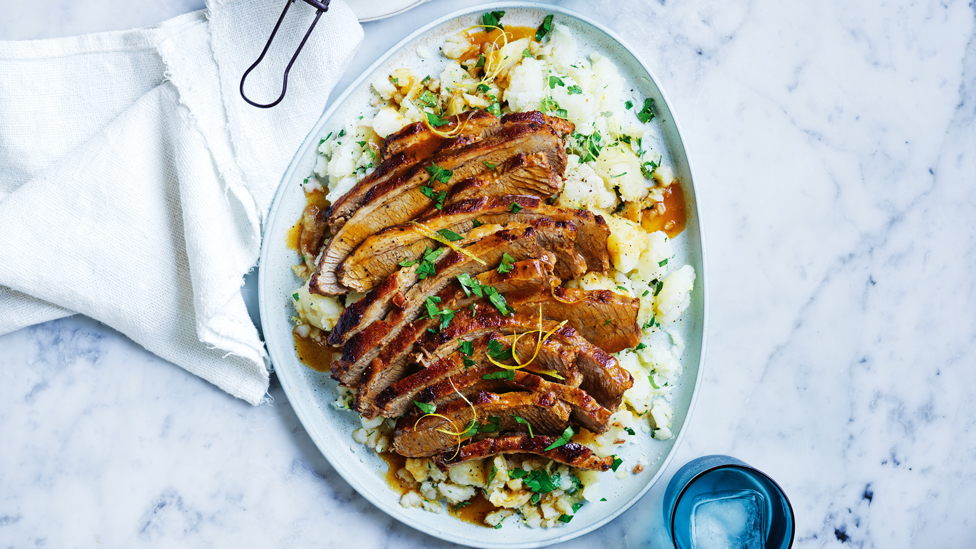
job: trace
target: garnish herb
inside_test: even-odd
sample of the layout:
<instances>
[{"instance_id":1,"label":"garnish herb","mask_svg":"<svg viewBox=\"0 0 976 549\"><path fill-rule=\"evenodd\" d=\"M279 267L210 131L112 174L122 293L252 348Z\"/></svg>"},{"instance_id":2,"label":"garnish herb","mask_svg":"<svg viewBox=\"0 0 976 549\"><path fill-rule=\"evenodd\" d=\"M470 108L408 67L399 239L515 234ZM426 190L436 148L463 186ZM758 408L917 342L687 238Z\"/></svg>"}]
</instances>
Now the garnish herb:
<instances>
[{"instance_id":1,"label":"garnish herb","mask_svg":"<svg viewBox=\"0 0 976 549\"><path fill-rule=\"evenodd\" d=\"M531 491L539 493L548 493L554 491L559 488L560 482L560 474L555 474L550 477L544 470L533 470L527 473L520 469L512 471L522 471L523 475L523 484Z\"/></svg>"},{"instance_id":2,"label":"garnish herb","mask_svg":"<svg viewBox=\"0 0 976 549\"><path fill-rule=\"evenodd\" d=\"M482 162L485 166L487 168L490 170L495 170L497 166L496 164L491 163L486 160Z\"/></svg>"},{"instance_id":3,"label":"garnish herb","mask_svg":"<svg viewBox=\"0 0 976 549\"><path fill-rule=\"evenodd\" d=\"M366 147L367 142L365 141L356 141L355 143L361 147Z\"/></svg>"},{"instance_id":4,"label":"garnish herb","mask_svg":"<svg viewBox=\"0 0 976 549\"><path fill-rule=\"evenodd\" d=\"M543 38L551 32L553 19L554 18L553 14L548 14L544 19L542 23L538 28L536 33L535 38L537 42L541 42Z\"/></svg>"},{"instance_id":5,"label":"garnish herb","mask_svg":"<svg viewBox=\"0 0 976 549\"><path fill-rule=\"evenodd\" d=\"M505 13L504 11L491 11L482 15L482 23L487 27L484 31L490 32L494 26L500 29L504 28L500 22Z\"/></svg>"},{"instance_id":6,"label":"garnish herb","mask_svg":"<svg viewBox=\"0 0 976 549\"><path fill-rule=\"evenodd\" d=\"M459 503L454 507L454 514L457 515L458 510L463 507L469 505L473 504L472 503L471 501L463 501Z\"/></svg>"},{"instance_id":7,"label":"garnish herb","mask_svg":"<svg viewBox=\"0 0 976 549\"><path fill-rule=\"evenodd\" d=\"M666 258L657 263L661 266L660 267L666 266L668 263L668 258Z\"/></svg>"},{"instance_id":8,"label":"garnish herb","mask_svg":"<svg viewBox=\"0 0 976 549\"><path fill-rule=\"evenodd\" d=\"M622 464L623 460L614 455L613 457L613 461L611 467L611 469L615 472L617 471L618 467Z\"/></svg>"},{"instance_id":9,"label":"garnish herb","mask_svg":"<svg viewBox=\"0 0 976 549\"><path fill-rule=\"evenodd\" d=\"M450 120L446 120L435 114L430 112L425 112L427 119L431 126L437 127L447 125Z\"/></svg>"},{"instance_id":10,"label":"garnish herb","mask_svg":"<svg viewBox=\"0 0 976 549\"><path fill-rule=\"evenodd\" d=\"M515 311L508 306L504 296L499 293L494 287L488 286L484 286L484 291L492 305L494 305L501 314L506 316L513 315Z\"/></svg>"},{"instance_id":11,"label":"garnish herb","mask_svg":"<svg viewBox=\"0 0 976 549\"><path fill-rule=\"evenodd\" d=\"M657 281L654 291L654 295L656 298L663 288L663 281Z\"/></svg>"},{"instance_id":12,"label":"garnish herb","mask_svg":"<svg viewBox=\"0 0 976 549\"><path fill-rule=\"evenodd\" d=\"M501 274L504 274L512 271L514 259L508 253L503 253L502 259L496 271Z\"/></svg>"},{"instance_id":13,"label":"garnish herb","mask_svg":"<svg viewBox=\"0 0 976 549\"><path fill-rule=\"evenodd\" d=\"M567 444L575 433L572 426L568 426L560 438L555 441L543 450L545 451L549 451Z\"/></svg>"},{"instance_id":14,"label":"garnish herb","mask_svg":"<svg viewBox=\"0 0 976 549\"><path fill-rule=\"evenodd\" d=\"M517 213L522 209L523 209L520 205L514 202L509 206L509 211L512 213Z\"/></svg>"},{"instance_id":15,"label":"garnish herb","mask_svg":"<svg viewBox=\"0 0 976 549\"><path fill-rule=\"evenodd\" d=\"M449 241L452 242L463 240L463 237L452 231L448 229L441 229L436 232Z\"/></svg>"},{"instance_id":16,"label":"garnish herb","mask_svg":"<svg viewBox=\"0 0 976 549\"><path fill-rule=\"evenodd\" d=\"M473 228L476 228L481 226L484 225L484 224L477 219L474 219L473 224Z\"/></svg>"},{"instance_id":17,"label":"garnish herb","mask_svg":"<svg viewBox=\"0 0 976 549\"><path fill-rule=\"evenodd\" d=\"M633 429L629 427L625 427L624 431L628 433L628 435L633 436L636 434L634 430Z\"/></svg>"},{"instance_id":18,"label":"garnish herb","mask_svg":"<svg viewBox=\"0 0 976 549\"><path fill-rule=\"evenodd\" d=\"M529 49L527 48L523 50L522 55L523 58L532 58L532 55Z\"/></svg>"},{"instance_id":19,"label":"garnish herb","mask_svg":"<svg viewBox=\"0 0 976 549\"><path fill-rule=\"evenodd\" d=\"M433 262L447 249L445 248L439 248L432 250L426 247L423 255L419 261L420 264L417 269L416 272L418 279L423 280L428 276L433 276L436 272L436 268ZM409 266L419 262L418 261L411 262L401 262L401 266Z\"/></svg>"},{"instance_id":20,"label":"garnish herb","mask_svg":"<svg viewBox=\"0 0 976 549\"><path fill-rule=\"evenodd\" d=\"M650 328L653 327L656 321L656 317L652 316L651 318L643 327L645 330Z\"/></svg>"},{"instance_id":21,"label":"garnish herb","mask_svg":"<svg viewBox=\"0 0 976 549\"><path fill-rule=\"evenodd\" d=\"M630 109L633 107L633 102L628 100L628 101L625 102L625 109L629 110Z\"/></svg>"},{"instance_id":22,"label":"garnish herb","mask_svg":"<svg viewBox=\"0 0 976 549\"><path fill-rule=\"evenodd\" d=\"M646 123L653 119L655 115L653 111L653 99L647 98L644 102L642 109L637 114L638 119L643 123Z\"/></svg>"},{"instance_id":23,"label":"garnish herb","mask_svg":"<svg viewBox=\"0 0 976 549\"><path fill-rule=\"evenodd\" d=\"M643 342L641 342L634 348L637 350L641 350L647 347Z\"/></svg>"},{"instance_id":24,"label":"garnish herb","mask_svg":"<svg viewBox=\"0 0 976 549\"><path fill-rule=\"evenodd\" d=\"M480 424L478 431L483 433L487 433L496 432L500 430L501 418L497 416L489 416L489 423ZM493 471L491 476L489 479L488 484L490 484L491 480L494 476L495 472L497 472L497 468L493 465Z\"/></svg>"},{"instance_id":25,"label":"garnish herb","mask_svg":"<svg viewBox=\"0 0 976 549\"><path fill-rule=\"evenodd\" d=\"M419 100L420 102L429 107L436 107L438 104L438 99L428 90L426 90L420 95Z\"/></svg>"},{"instance_id":26,"label":"garnish herb","mask_svg":"<svg viewBox=\"0 0 976 549\"><path fill-rule=\"evenodd\" d=\"M486 108L486 111L493 115L497 117L501 115L500 106L499 102L494 102Z\"/></svg>"},{"instance_id":27,"label":"garnish herb","mask_svg":"<svg viewBox=\"0 0 976 549\"><path fill-rule=\"evenodd\" d=\"M622 176L627 174L627 172L623 172L621 173L610 177L613 178L618 178Z\"/></svg>"},{"instance_id":28,"label":"garnish herb","mask_svg":"<svg viewBox=\"0 0 976 549\"><path fill-rule=\"evenodd\" d=\"M456 278L469 298L472 293L478 297L484 297L483 286L478 280L466 273L462 273Z\"/></svg>"},{"instance_id":29,"label":"garnish herb","mask_svg":"<svg viewBox=\"0 0 976 549\"><path fill-rule=\"evenodd\" d=\"M484 67L486 59L484 55L479 55L478 61L477 62L475 66L475 68L479 68Z\"/></svg>"},{"instance_id":30,"label":"garnish herb","mask_svg":"<svg viewBox=\"0 0 976 549\"><path fill-rule=\"evenodd\" d=\"M454 311L448 308L441 309L436 305L442 300L436 296L430 296L425 301L425 305L428 316L433 320L436 320L440 316L440 321L439 330L442 331L450 324L454 316Z\"/></svg>"},{"instance_id":31,"label":"garnish herb","mask_svg":"<svg viewBox=\"0 0 976 549\"><path fill-rule=\"evenodd\" d=\"M443 183L448 183L453 175L453 171L441 168L434 163L430 166L426 167L426 170L430 176L430 179Z\"/></svg>"},{"instance_id":32,"label":"garnish herb","mask_svg":"<svg viewBox=\"0 0 976 549\"><path fill-rule=\"evenodd\" d=\"M646 297L649 294L650 290L645 290L642 295L642 297Z\"/></svg>"},{"instance_id":33,"label":"garnish herb","mask_svg":"<svg viewBox=\"0 0 976 549\"><path fill-rule=\"evenodd\" d=\"M609 318L605 320L603 325L606 326L613 322L611 318Z\"/></svg>"},{"instance_id":34,"label":"garnish herb","mask_svg":"<svg viewBox=\"0 0 976 549\"><path fill-rule=\"evenodd\" d=\"M293 293L292 296L295 301L298 301L299 299L299 294L297 293Z\"/></svg>"},{"instance_id":35,"label":"garnish herb","mask_svg":"<svg viewBox=\"0 0 976 549\"><path fill-rule=\"evenodd\" d=\"M504 371L496 372L488 374L482 376L482 379L487 380L506 380L510 381L514 380L515 372L511 370L506 370Z\"/></svg>"},{"instance_id":36,"label":"garnish herb","mask_svg":"<svg viewBox=\"0 0 976 549\"><path fill-rule=\"evenodd\" d=\"M497 473L497 466L493 465L488 480L487 485L490 485Z\"/></svg>"},{"instance_id":37,"label":"garnish herb","mask_svg":"<svg viewBox=\"0 0 976 549\"><path fill-rule=\"evenodd\" d=\"M564 523L568 523L574 518L570 515L563 514L557 519L560 521Z\"/></svg>"},{"instance_id":38,"label":"garnish herb","mask_svg":"<svg viewBox=\"0 0 976 549\"><path fill-rule=\"evenodd\" d=\"M505 347L498 339L494 339L489 342L487 353L493 359L500 361L511 359L513 356L513 352L511 347Z\"/></svg>"},{"instance_id":39,"label":"garnish herb","mask_svg":"<svg viewBox=\"0 0 976 549\"><path fill-rule=\"evenodd\" d=\"M648 379L651 385L654 389L659 390L661 387L658 386L655 382L653 378L653 374L652 374L648 376Z\"/></svg>"},{"instance_id":40,"label":"garnish herb","mask_svg":"<svg viewBox=\"0 0 976 549\"><path fill-rule=\"evenodd\" d=\"M532 427L528 420L518 416L512 414L512 416L518 424L523 424L527 426L529 432L530 438L534 438Z\"/></svg>"},{"instance_id":41,"label":"garnish herb","mask_svg":"<svg viewBox=\"0 0 976 549\"><path fill-rule=\"evenodd\" d=\"M573 504L572 509L574 514L577 513L580 508L584 506L584 502L580 502Z\"/></svg>"},{"instance_id":42,"label":"garnish herb","mask_svg":"<svg viewBox=\"0 0 976 549\"><path fill-rule=\"evenodd\" d=\"M552 114L561 118L567 118L568 116L566 109L560 108L558 102L550 98L542 99L540 106L543 112L547 114Z\"/></svg>"},{"instance_id":43,"label":"garnish herb","mask_svg":"<svg viewBox=\"0 0 976 549\"><path fill-rule=\"evenodd\" d=\"M616 288L626 292L627 290L628 292L627 288L624 287L620 285L617 285Z\"/></svg>"},{"instance_id":44,"label":"garnish herb","mask_svg":"<svg viewBox=\"0 0 976 549\"><path fill-rule=\"evenodd\" d=\"M423 194L435 202L435 207L439 210L443 209L444 202L446 198L447 192L445 191L435 191L432 187L426 186L421 186L420 189Z\"/></svg>"},{"instance_id":45,"label":"garnish herb","mask_svg":"<svg viewBox=\"0 0 976 549\"><path fill-rule=\"evenodd\" d=\"M343 128L344 129L340 129L339 133L337 134L337 138L340 138L346 135L345 129Z\"/></svg>"},{"instance_id":46,"label":"garnish herb","mask_svg":"<svg viewBox=\"0 0 976 549\"><path fill-rule=\"evenodd\" d=\"M582 88L581 87L577 85L572 85L574 86L569 86L567 89L568 94L571 95L582 94L583 92Z\"/></svg>"},{"instance_id":47,"label":"garnish herb","mask_svg":"<svg viewBox=\"0 0 976 549\"><path fill-rule=\"evenodd\" d=\"M436 409L436 405L421 402L414 400L413 402L423 413L428 414L433 414Z\"/></svg>"},{"instance_id":48,"label":"garnish herb","mask_svg":"<svg viewBox=\"0 0 976 549\"><path fill-rule=\"evenodd\" d=\"M605 502L607 501L605 497L603 499L602 497L600 501Z\"/></svg>"},{"instance_id":49,"label":"garnish herb","mask_svg":"<svg viewBox=\"0 0 976 549\"><path fill-rule=\"evenodd\" d=\"M550 89L554 89L557 84L561 86L565 87L565 85L561 78L554 76L549 76L548 82Z\"/></svg>"}]
</instances>

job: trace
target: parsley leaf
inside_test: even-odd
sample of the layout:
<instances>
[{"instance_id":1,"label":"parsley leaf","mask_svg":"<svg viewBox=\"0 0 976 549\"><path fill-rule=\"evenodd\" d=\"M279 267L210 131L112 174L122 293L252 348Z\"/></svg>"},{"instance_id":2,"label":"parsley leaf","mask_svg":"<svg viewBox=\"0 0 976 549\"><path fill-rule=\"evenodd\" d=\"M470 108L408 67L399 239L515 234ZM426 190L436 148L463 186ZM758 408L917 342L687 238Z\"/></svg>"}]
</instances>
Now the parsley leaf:
<instances>
[{"instance_id":1,"label":"parsley leaf","mask_svg":"<svg viewBox=\"0 0 976 549\"><path fill-rule=\"evenodd\" d=\"M509 211L512 213L517 213L521 210L524 209L520 205L514 202L509 206Z\"/></svg>"},{"instance_id":2,"label":"parsley leaf","mask_svg":"<svg viewBox=\"0 0 976 549\"><path fill-rule=\"evenodd\" d=\"M482 433L489 433L496 432L500 430L501 422L501 418L497 416L489 416L489 423L480 424L478 431ZM495 472L497 469L493 465L493 472L487 484L491 485L490 484Z\"/></svg>"},{"instance_id":3,"label":"parsley leaf","mask_svg":"<svg viewBox=\"0 0 976 549\"><path fill-rule=\"evenodd\" d=\"M622 464L623 460L614 455L613 457L613 461L611 467L611 469L615 472L617 471L618 467Z\"/></svg>"},{"instance_id":4,"label":"parsley leaf","mask_svg":"<svg viewBox=\"0 0 976 549\"><path fill-rule=\"evenodd\" d=\"M470 501L463 501L459 503L454 507L454 514L457 515L458 510L463 507L466 506L470 505L473 503Z\"/></svg>"},{"instance_id":5,"label":"parsley leaf","mask_svg":"<svg viewBox=\"0 0 976 549\"><path fill-rule=\"evenodd\" d=\"M299 294L297 293L293 293L292 296L295 301L298 301L299 299Z\"/></svg>"},{"instance_id":6,"label":"parsley leaf","mask_svg":"<svg viewBox=\"0 0 976 549\"><path fill-rule=\"evenodd\" d=\"M560 474L555 474L550 477L544 470L532 470L526 474L523 480L523 484L531 491L539 493L548 493L554 491L559 488L560 482Z\"/></svg>"},{"instance_id":7,"label":"parsley leaf","mask_svg":"<svg viewBox=\"0 0 976 549\"><path fill-rule=\"evenodd\" d=\"M527 48L523 50L522 55L523 58L531 58L533 57L529 49Z\"/></svg>"},{"instance_id":8,"label":"parsley leaf","mask_svg":"<svg viewBox=\"0 0 976 549\"><path fill-rule=\"evenodd\" d=\"M482 162L485 166L487 168L490 170L495 170L497 166L497 164L495 164L491 163L486 160Z\"/></svg>"},{"instance_id":9,"label":"parsley leaf","mask_svg":"<svg viewBox=\"0 0 976 549\"><path fill-rule=\"evenodd\" d=\"M647 347L647 345L642 342L635 347L636 350L641 350Z\"/></svg>"},{"instance_id":10,"label":"parsley leaf","mask_svg":"<svg viewBox=\"0 0 976 549\"><path fill-rule=\"evenodd\" d=\"M653 110L653 99L648 98L644 100L643 108L637 114L638 119L643 123L647 123L655 117Z\"/></svg>"},{"instance_id":11,"label":"parsley leaf","mask_svg":"<svg viewBox=\"0 0 976 549\"><path fill-rule=\"evenodd\" d=\"M536 42L541 42L543 38L551 32L554 15L549 13L544 19L541 25L539 26L535 35Z\"/></svg>"},{"instance_id":12,"label":"parsley leaf","mask_svg":"<svg viewBox=\"0 0 976 549\"><path fill-rule=\"evenodd\" d=\"M564 523L568 523L572 520L573 516L564 514L558 518L559 521Z\"/></svg>"},{"instance_id":13,"label":"parsley leaf","mask_svg":"<svg viewBox=\"0 0 976 549\"><path fill-rule=\"evenodd\" d=\"M568 114L567 111L559 106L558 102L550 98L546 98L540 103L540 107L543 112L547 114L552 114L561 118L567 118Z\"/></svg>"},{"instance_id":14,"label":"parsley leaf","mask_svg":"<svg viewBox=\"0 0 976 549\"><path fill-rule=\"evenodd\" d=\"M426 248L419 262L420 264L417 269L416 272L418 279L423 280L428 276L433 276L436 272L436 267L433 262L444 252L446 248L440 248L432 250L430 248ZM418 261L411 262L401 262L401 266L409 266L418 263ZM409 265L404 265L404 263L409 263Z\"/></svg>"},{"instance_id":15,"label":"parsley leaf","mask_svg":"<svg viewBox=\"0 0 976 549\"><path fill-rule=\"evenodd\" d=\"M436 96L432 94L429 90L425 90L419 97L419 101L423 104L429 107L436 107L438 104L438 100Z\"/></svg>"},{"instance_id":16,"label":"parsley leaf","mask_svg":"<svg viewBox=\"0 0 976 549\"><path fill-rule=\"evenodd\" d=\"M437 127L447 125L450 120L446 120L435 114L430 112L426 112L426 117L431 126Z\"/></svg>"},{"instance_id":17,"label":"parsley leaf","mask_svg":"<svg viewBox=\"0 0 976 549\"><path fill-rule=\"evenodd\" d=\"M453 175L452 171L441 168L436 163L432 163L432 165L425 168L432 180L447 184Z\"/></svg>"},{"instance_id":18,"label":"parsley leaf","mask_svg":"<svg viewBox=\"0 0 976 549\"><path fill-rule=\"evenodd\" d=\"M545 451L549 451L567 444L575 433L573 430L572 426L568 426L560 438L555 441L543 450Z\"/></svg>"},{"instance_id":19,"label":"parsley leaf","mask_svg":"<svg viewBox=\"0 0 976 549\"><path fill-rule=\"evenodd\" d=\"M481 226L484 225L484 224L477 219L474 219L472 228L476 228Z\"/></svg>"},{"instance_id":20,"label":"parsley leaf","mask_svg":"<svg viewBox=\"0 0 976 549\"><path fill-rule=\"evenodd\" d=\"M629 110L630 109L633 107L633 102L628 100L628 101L625 102L625 109Z\"/></svg>"},{"instance_id":21,"label":"parsley leaf","mask_svg":"<svg viewBox=\"0 0 976 549\"><path fill-rule=\"evenodd\" d=\"M567 89L568 94L571 95L582 94L583 92L582 88L581 87L577 85L572 85L574 86L569 86Z\"/></svg>"},{"instance_id":22,"label":"parsley leaf","mask_svg":"<svg viewBox=\"0 0 976 549\"><path fill-rule=\"evenodd\" d=\"M490 89L488 85L483 83L479 84L476 88L476 90L482 93L487 93Z\"/></svg>"},{"instance_id":23,"label":"parsley leaf","mask_svg":"<svg viewBox=\"0 0 976 549\"><path fill-rule=\"evenodd\" d=\"M457 276L458 281L468 298L472 293L478 297L484 297L483 286L480 281L466 273L462 273Z\"/></svg>"},{"instance_id":24,"label":"parsley leaf","mask_svg":"<svg viewBox=\"0 0 976 549\"><path fill-rule=\"evenodd\" d=\"M550 89L554 89L557 84L561 86L565 87L565 85L561 78L554 76L550 76L548 80L549 85Z\"/></svg>"},{"instance_id":25,"label":"parsley leaf","mask_svg":"<svg viewBox=\"0 0 976 549\"><path fill-rule=\"evenodd\" d=\"M628 434L628 435L633 436L636 434L634 430L633 429L629 427L625 427L624 431L625 430Z\"/></svg>"},{"instance_id":26,"label":"parsley leaf","mask_svg":"<svg viewBox=\"0 0 976 549\"><path fill-rule=\"evenodd\" d=\"M507 347L498 340L494 339L489 342L487 353L491 358L499 361L511 359L513 356L511 347Z\"/></svg>"},{"instance_id":27,"label":"parsley leaf","mask_svg":"<svg viewBox=\"0 0 976 549\"><path fill-rule=\"evenodd\" d=\"M486 111L493 115L497 117L501 115L500 106L499 102L494 102L486 108Z\"/></svg>"},{"instance_id":28,"label":"parsley leaf","mask_svg":"<svg viewBox=\"0 0 976 549\"><path fill-rule=\"evenodd\" d=\"M472 356L474 350L472 341L466 341L459 342L459 351L464 355L468 356Z\"/></svg>"},{"instance_id":29,"label":"parsley leaf","mask_svg":"<svg viewBox=\"0 0 976 549\"><path fill-rule=\"evenodd\" d=\"M660 268L661 267L666 266L668 263L668 258L666 258L658 262Z\"/></svg>"},{"instance_id":30,"label":"parsley leaf","mask_svg":"<svg viewBox=\"0 0 976 549\"><path fill-rule=\"evenodd\" d=\"M446 198L447 192L445 191L435 191L432 187L426 186L421 186L420 189L423 194L435 202L435 207L439 210L443 209L444 202Z\"/></svg>"},{"instance_id":31,"label":"parsley leaf","mask_svg":"<svg viewBox=\"0 0 976 549\"><path fill-rule=\"evenodd\" d=\"M463 240L463 237L452 231L448 229L441 229L436 232L450 242L454 242L458 241Z\"/></svg>"},{"instance_id":32,"label":"parsley leaf","mask_svg":"<svg viewBox=\"0 0 976 549\"><path fill-rule=\"evenodd\" d=\"M512 416L518 424L523 424L527 426L529 432L530 438L534 438L532 427L529 421L519 416L513 414Z\"/></svg>"},{"instance_id":33,"label":"parsley leaf","mask_svg":"<svg viewBox=\"0 0 976 549\"><path fill-rule=\"evenodd\" d=\"M658 390L662 387L660 387L654 382L653 375L648 375L648 379L651 385L654 389Z\"/></svg>"},{"instance_id":34,"label":"parsley leaf","mask_svg":"<svg viewBox=\"0 0 976 549\"><path fill-rule=\"evenodd\" d=\"M503 253L502 259L496 271L501 274L504 274L512 271L514 259L508 253Z\"/></svg>"},{"instance_id":35,"label":"parsley leaf","mask_svg":"<svg viewBox=\"0 0 976 549\"><path fill-rule=\"evenodd\" d=\"M514 380L515 372L510 370L503 370L505 371L496 372L484 375L482 377L483 380L506 380L510 381Z\"/></svg>"},{"instance_id":36,"label":"parsley leaf","mask_svg":"<svg viewBox=\"0 0 976 549\"><path fill-rule=\"evenodd\" d=\"M497 27L499 30L504 28L500 22L505 13L504 11L491 11L482 15L482 23L487 27L484 31L490 32L492 27Z\"/></svg>"},{"instance_id":37,"label":"parsley leaf","mask_svg":"<svg viewBox=\"0 0 976 549\"><path fill-rule=\"evenodd\" d=\"M489 286L485 286L484 291L492 305L496 307L496 308L501 314L506 316L515 314L513 310L509 307L504 297L493 287Z\"/></svg>"},{"instance_id":38,"label":"parsley leaf","mask_svg":"<svg viewBox=\"0 0 976 549\"><path fill-rule=\"evenodd\" d=\"M580 502L573 504L572 509L574 514L578 512L578 510L584 506L584 502Z\"/></svg>"},{"instance_id":39,"label":"parsley leaf","mask_svg":"<svg viewBox=\"0 0 976 549\"><path fill-rule=\"evenodd\" d=\"M656 285L654 290L654 294L653 294L656 298L659 294L663 288L663 281L658 281Z\"/></svg>"},{"instance_id":40,"label":"parsley leaf","mask_svg":"<svg viewBox=\"0 0 976 549\"><path fill-rule=\"evenodd\" d=\"M490 474L488 478L488 481L486 485L490 485L497 473L497 466L493 465Z\"/></svg>"},{"instance_id":41,"label":"parsley leaf","mask_svg":"<svg viewBox=\"0 0 976 549\"><path fill-rule=\"evenodd\" d=\"M421 402L414 400L413 402L420 410L426 414L432 414L436 409L436 405Z\"/></svg>"},{"instance_id":42,"label":"parsley leaf","mask_svg":"<svg viewBox=\"0 0 976 549\"><path fill-rule=\"evenodd\" d=\"M484 67L486 59L484 55L480 55L477 62L475 66L475 68L479 68Z\"/></svg>"}]
</instances>

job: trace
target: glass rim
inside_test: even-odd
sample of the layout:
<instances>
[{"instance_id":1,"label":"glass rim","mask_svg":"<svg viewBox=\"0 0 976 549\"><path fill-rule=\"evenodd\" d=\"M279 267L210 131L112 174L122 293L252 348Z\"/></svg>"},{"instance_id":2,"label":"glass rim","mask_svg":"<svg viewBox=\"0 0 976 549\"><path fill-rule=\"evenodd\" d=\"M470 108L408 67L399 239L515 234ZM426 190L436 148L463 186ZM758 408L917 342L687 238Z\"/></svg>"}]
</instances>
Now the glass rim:
<instances>
[{"instance_id":1,"label":"glass rim","mask_svg":"<svg viewBox=\"0 0 976 549\"><path fill-rule=\"evenodd\" d=\"M698 480L705 475L718 470L727 469L737 469L757 473L770 482L776 489L785 501L793 524L790 533L790 541L787 549L792 548L795 538L795 514L790 500L786 493L778 483L768 475L762 471L749 465L733 463L727 463L710 467L696 474L686 482L676 496L672 508L669 513L668 527L671 538L672 544L675 548L679 547L676 541L675 528L675 519L676 511L680 502L689 488Z\"/></svg>"}]
</instances>

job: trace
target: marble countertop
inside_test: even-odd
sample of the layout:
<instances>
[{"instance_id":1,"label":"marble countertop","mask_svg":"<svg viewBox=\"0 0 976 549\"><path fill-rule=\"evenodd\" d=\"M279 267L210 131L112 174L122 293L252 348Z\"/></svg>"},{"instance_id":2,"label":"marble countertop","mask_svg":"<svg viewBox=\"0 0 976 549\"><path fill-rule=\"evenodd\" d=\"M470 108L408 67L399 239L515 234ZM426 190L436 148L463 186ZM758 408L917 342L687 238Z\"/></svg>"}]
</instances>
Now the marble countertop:
<instances>
[{"instance_id":1,"label":"marble countertop","mask_svg":"<svg viewBox=\"0 0 976 549\"><path fill-rule=\"evenodd\" d=\"M670 96L696 165L709 260L711 320L703 386L683 444L662 480L634 507L608 526L565 545L569 547L666 547L667 539L660 520L663 489L676 469L697 455L728 453L768 472L787 490L797 515L796 547L976 547L976 275L976 15L968 1L922 2L705 2L578 0L559 3L602 21L636 48ZM145 351L118 333L90 319L74 317L0 336L0 546L103 547L404 547L448 545L389 519L344 482L315 448L274 379L271 403L253 408ZM204 6L202 0L43 0L35 3L0 0L0 39L44 38L146 25ZM416 27L453 7L477 3L436 0L395 19L365 24L366 40L338 91L379 54Z\"/></svg>"}]
</instances>

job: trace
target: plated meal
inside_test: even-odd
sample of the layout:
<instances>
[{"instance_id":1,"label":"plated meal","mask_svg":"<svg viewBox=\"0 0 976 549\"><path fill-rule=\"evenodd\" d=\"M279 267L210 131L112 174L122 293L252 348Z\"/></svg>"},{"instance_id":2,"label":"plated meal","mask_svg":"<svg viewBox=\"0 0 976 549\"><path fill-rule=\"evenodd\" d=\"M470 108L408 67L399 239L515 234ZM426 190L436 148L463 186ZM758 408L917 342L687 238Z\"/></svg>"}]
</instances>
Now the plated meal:
<instances>
[{"instance_id":1,"label":"plated meal","mask_svg":"<svg viewBox=\"0 0 976 549\"><path fill-rule=\"evenodd\" d=\"M306 282L292 293L297 345L334 348L328 369L341 384L335 405L361 413L362 427L349 435L381 454L396 454L403 504L440 512L476 504L487 526L499 527L512 515L530 526L554 527L569 522L586 501L598 501L601 472L639 473L644 465L617 459L616 448L641 433L670 438L669 385L679 370L680 344L666 330L688 306L695 277L692 267L674 265L669 241L684 225L681 187L664 160L655 126L653 101L626 95L618 70L606 57L578 55L572 32L550 14L536 27L505 27L503 10L483 14L481 24L446 38L440 54L451 60L439 75L418 75L405 68L374 80L376 115L348 121L342 130L321 138L321 158L305 187L309 202L296 229L295 247L301 258L294 272Z\"/></svg>"},{"instance_id":2,"label":"plated meal","mask_svg":"<svg viewBox=\"0 0 976 549\"><path fill-rule=\"evenodd\" d=\"M688 223L682 181L677 180L654 100L636 91L611 58L578 46L578 34L555 13L510 23L502 9L469 17L474 24L417 46L411 53L427 61L425 73L405 62L370 77L368 103L318 137L316 163L302 180L305 208L288 233L296 282L285 295L292 308L294 348L304 364L333 378L327 403L338 417L357 418L339 443L359 445L388 463L388 479L401 507L444 514L484 526L564 527L610 497L600 481L647 483L646 471L661 468L655 445L671 449L674 389L681 385L684 314L695 290L696 273L675 239ZM690 391L676 405L683 418Z\"/></svg>"}]
</instances>

